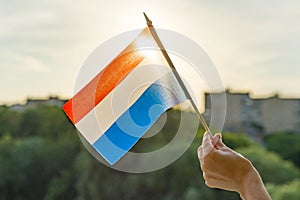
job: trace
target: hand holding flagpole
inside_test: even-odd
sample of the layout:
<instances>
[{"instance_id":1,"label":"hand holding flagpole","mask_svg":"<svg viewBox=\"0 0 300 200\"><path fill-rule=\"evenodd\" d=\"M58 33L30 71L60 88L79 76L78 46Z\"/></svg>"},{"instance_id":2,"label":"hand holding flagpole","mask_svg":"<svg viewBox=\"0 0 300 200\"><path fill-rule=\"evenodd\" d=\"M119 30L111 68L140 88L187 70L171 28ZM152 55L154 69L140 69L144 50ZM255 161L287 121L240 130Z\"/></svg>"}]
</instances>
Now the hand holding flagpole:
<instances>
[{"instance_id":1,"label":"hand holding flagpole","mask_svg":"<svg viewBox=\"0 0 300 200\"><path fill-rule=\"evenodd\" d=\"M147 16L145 13L143 13L150 31L153 37L161 51L169 66L173 69L174 73L175 76L180 85L188 99L189 99L193 107L199 118L201 123L206 131L207 132L213 137L213 136L208 126L193 100L186 87L180 77L175 67L168 54L158 36L152 24L152 22Z\"/></svg>"}]
</instances>

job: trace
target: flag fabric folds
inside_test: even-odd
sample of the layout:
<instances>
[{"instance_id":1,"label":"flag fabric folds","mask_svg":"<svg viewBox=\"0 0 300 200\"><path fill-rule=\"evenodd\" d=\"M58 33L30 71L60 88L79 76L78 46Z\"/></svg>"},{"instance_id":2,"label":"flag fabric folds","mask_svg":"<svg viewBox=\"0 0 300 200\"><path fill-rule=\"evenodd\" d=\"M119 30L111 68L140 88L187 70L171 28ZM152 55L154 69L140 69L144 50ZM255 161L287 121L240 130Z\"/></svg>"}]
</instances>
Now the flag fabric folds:
<instances>
[{"instance_id":1,"label":"flag fabric folds","mask_svg":"<svg viewBox=\"0 0 300 200\"><path fill-rule=\"evenodd\" d=\"M153 47L156 43L152 37L148 26L114 59L100 72L91 80L63 106L63 110L82 135L91 145L109 164L113 165L125 155L138 141L165 111L177 105L187 99L184 93L176 79L171 68L165 65L152 64L155 59L146 47ZM160 51L155 51L155 53L162 58Z\"/></svg>"}]
</instances>

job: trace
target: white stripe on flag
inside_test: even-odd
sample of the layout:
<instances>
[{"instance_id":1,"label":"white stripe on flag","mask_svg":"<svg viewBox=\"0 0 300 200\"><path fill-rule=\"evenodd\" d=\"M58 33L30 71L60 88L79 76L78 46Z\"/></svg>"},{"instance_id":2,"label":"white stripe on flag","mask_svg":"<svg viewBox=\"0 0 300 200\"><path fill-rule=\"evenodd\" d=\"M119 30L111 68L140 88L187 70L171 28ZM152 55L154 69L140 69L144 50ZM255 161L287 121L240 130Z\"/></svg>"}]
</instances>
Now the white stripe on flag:
<instances>
[{"instance_id":1,"label":"white stripe on flag","mask_svg":"<svg viewBox=\"0 0 300 200\"><path fill-rule=\"evenodd\" d=\"M136 101L150 85L171 71L169 67L161 65L147 65L147 61L143 62L136 68L110 93L93 109L85 116L78 122L75 125L80 132L86 139L90 144L93 144L114 122Z\"/></svg>"}]
</instances>

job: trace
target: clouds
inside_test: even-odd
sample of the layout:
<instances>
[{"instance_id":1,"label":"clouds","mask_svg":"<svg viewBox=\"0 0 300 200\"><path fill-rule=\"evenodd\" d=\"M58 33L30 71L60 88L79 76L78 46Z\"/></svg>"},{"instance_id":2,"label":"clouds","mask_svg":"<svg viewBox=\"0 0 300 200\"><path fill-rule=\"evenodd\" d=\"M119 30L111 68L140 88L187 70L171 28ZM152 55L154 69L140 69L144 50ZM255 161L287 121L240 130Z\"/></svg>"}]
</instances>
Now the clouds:
<instances>
[{"instance_id":1,"label":"clouds","mask_svg":"<svg viewBox=\"0 0 300 200\"><path fill-rule=\"evenodd\" d=\"M214 0L208 1L191 0L187 1L174 0L156 1L137 0L125 1L75 1L67 0L39 1L35 0L13 1L0 0L0 69L1 91L0 102L19 101L29 95L38 95L38 92L29 92L45 90L66 96L71 95L79 66L89 53L100 43L121 32L143 27L145 23L142 15L143 11L147 12L156 27L170 29L186 35L201 45L208 53L215 62L218 68L226 86L255 91L268 92L279 91L287 95L300 95L300 86L298 64L300 60L300 28L299 24L300 12L300 2L292 0L288 1L271 0L261 1L257 0L251 1L218 1ZM6 76L24 80L9 87L4 86L9 83ZM40 84L31 84L34 77L43 77ZM299 85L291 89L290 85Z\"/></svg>"},{"instance_id":2,"label":"clouds","mask_svg":"<svg viewBox=\"0 0 300 200\"><path fill-rule=\"evenodd\" d=\"M300 51L300 28L298 20L300 16L299 10L300 6L299 2L295 1L282 2L278 1L254 1L248 2L242 1L231 4L232 1L225 1L218 3L218 9L212 5L209 7L214 10L212 15L213 21L221 20L223 22L210 26L214 29L212 39L208 36L209 40L207 45L209 53L216 62L226 85L235 88L241 88L247 90L251 90L255 93L268 93L278 91L283 94L294 96L300 94L299 89L290 85L300 85L299 78L300 72L298 69L300 58L297 53Z\"/></svg>"}]
</instances>

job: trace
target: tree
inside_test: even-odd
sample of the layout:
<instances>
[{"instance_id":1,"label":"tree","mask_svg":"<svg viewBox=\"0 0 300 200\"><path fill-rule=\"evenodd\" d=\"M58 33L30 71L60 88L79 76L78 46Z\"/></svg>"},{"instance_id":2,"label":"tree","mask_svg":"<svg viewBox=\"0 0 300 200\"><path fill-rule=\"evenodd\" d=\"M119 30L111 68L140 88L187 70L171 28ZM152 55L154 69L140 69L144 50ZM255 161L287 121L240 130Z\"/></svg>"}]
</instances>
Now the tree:
<instances>
[{"instance_id":1,"label":"tree","mask_svg":"<svg viewBox=\"0 0 300 200\"><path fill-rule=\"evenodd\" d=\"M269 183L280 184L285 183L291 181L296 177L299 177L299 169L291 162L283 160L280 156L274 153L270 152L267 151L260 147L254 147L256 148L249 147L245 148L237 149L238 153L239 152L251 161L256 169L258 170L261 175L264 182Z\"/></svg>"},{"instance_id":2,"label":"tree","mask_svg":"<svg viewBox=\"0 0 300 200\"><path fill-rule=\"evenodd\" d=\"M12 136L16 136L18 132L18 128L21 120L21 114L17 112L12 110L8 107L0 107L0 137L5 134L11 134Z\"/></svg>"},{"instance_id":3,"label":"tree","mask_svg":"<svg viewBox=\"0 0 300 200\"><path fill-rule=\"evenodd\" d=\"M229 147L233 149L235 149L243 147L258 146L252 141L251 141L247 135L241 133L237 133L226 132L222 133L222 138L224 143Z\"/></svg>"},{"instance_id":4,"label":"tree","mask_svg":"<svg viewBox=\"0 0 300 200\"><path fill-rule=\"evenodd\" d=\"M267 149L271 151L275 152L284 158L284 159L289 160L293 162L299 167L300 167L300 134L284 133L275 133L277 134L273 134L265 136L265 141ZM282 146L284 145L285 147Z\"/></svg>"},{"instance_id":5,"label":"tree","mask_svg":"<svg viewBox=\"0 0 300 200\"><path fill-rule=\"evenodd\" d=\"M26 109L22 114L22 120L21 118L20 124L18 128L18 137L24 137L35 136L39 134L41 129L42 121L47 116L43 116L41 112L40 113L38 109Z\"/></svg>"},{"instance_id":6,"label":"tree","mask_svg":"<svg viewBox=\"0 0 300 200\"><path fill-rule=\"evenodd\" d=\"M300 198L299 187L300 189L300 180L298 179L294 180L285 184L278 185L272 184L267 185L267 188L273 200L287 200L285 199L292 200L299 200Z\"/></svg>"},{"instance_id":7,"label":"tree","mask_svg":"<svg viewBox=\"0 0 300 200\"><path fill-rule=\"evenodd\" d=\"M73 164L74 157L76 156L77 143L68 138L62 139L58 141L55 141L39 137L20 138L16 139L7 137L9 138L1 138L0 143L0 175L1 179L0 184L0 193L4 199L40 199L44 198L48 189L48 184L53 187L51 183L60 181L66 183L65 179L69 180L67 172ZM64 191L64 194L75 193L72 189L73 187L67 187L68 190ZM67 184L75 184L74 182L70 182Z\"/></svg>"}]
</instances>

